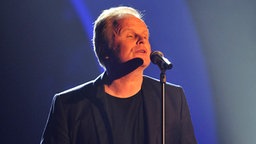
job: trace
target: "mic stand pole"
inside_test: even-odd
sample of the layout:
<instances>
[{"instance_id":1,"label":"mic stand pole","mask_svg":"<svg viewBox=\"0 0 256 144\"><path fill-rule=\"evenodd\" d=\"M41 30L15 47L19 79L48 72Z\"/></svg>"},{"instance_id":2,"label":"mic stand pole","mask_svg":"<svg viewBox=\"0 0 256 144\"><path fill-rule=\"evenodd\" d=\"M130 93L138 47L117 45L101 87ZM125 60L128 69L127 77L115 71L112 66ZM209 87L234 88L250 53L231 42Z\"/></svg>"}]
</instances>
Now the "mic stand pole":
<instances>
[{"instance_id":1,"label":"mic stand pole","mask_svg":"<svg viewBox=\"0 0 256 144\"><path fill-rule=\"evenodd\" d=\"M166 125L165 122L166 118L165 120L165 103L166 105L165 100L165 91L166 79L166 75L165 71L166 71L165 69L161 69L160 77L161 91L161 97L162 95L161 100L162 110L161 117L161 121L162 127L161 132L162 140L162 144L163 144L167 143L165 142L166 138L165 140L165 133L166 132L165 128L166 130L165 125Z\"/></svg>"}]
</instances>

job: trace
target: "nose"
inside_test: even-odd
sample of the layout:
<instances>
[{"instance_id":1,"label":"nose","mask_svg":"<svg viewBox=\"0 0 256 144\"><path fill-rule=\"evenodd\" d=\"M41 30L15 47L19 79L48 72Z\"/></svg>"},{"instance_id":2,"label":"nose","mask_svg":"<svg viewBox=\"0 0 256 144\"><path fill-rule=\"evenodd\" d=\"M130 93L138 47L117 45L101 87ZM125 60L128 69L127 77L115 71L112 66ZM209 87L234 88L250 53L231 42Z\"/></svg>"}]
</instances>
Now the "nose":
<instances>
[{"instance_id":1,"label":"nose","mask_svg":"<svg viewBox=\"0 0 256 144\"><path fill-rule=\"evenodd\" d=\"M141 36L138 36L138 37L136 44L138 45L146 43L145 42L145 38Z\"/></svg>"}]
</instances>

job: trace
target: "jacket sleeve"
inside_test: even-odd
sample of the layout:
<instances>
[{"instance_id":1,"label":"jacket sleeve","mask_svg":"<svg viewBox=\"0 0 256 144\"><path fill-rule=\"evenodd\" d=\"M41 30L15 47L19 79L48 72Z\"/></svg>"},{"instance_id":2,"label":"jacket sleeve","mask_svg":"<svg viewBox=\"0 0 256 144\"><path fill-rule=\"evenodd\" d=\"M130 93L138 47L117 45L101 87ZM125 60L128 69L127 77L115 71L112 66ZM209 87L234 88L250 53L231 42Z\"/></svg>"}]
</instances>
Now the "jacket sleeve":
<instances>
[{"instance_id":1,"label":"jacket sleeve","mask_svg":"<svg viewBox=\"0 0 256 144\"><path fill-rule=\"evenodd\" d=\"M63 107L63 102L61 101L61 97L57 95L55 95L52 101L52 103L48 117L48 118L41 140L40 144L69 144L68 128L67 124L66 111Z\"/></svg>"},{"instance_id":2,"label":"jacket sleeve","mask_svg":"<svg viewBox=\"0 0 256 144\"><path fill-rule=\"evenodd\" d=\"M190 112L186 98L184 92L182 88L180 88L181 102L181 116L180 114L181 118L181 143L184 144L197 144L196 138L195 137L194 130L190 114Z\"/></svg>"}]
</instances>

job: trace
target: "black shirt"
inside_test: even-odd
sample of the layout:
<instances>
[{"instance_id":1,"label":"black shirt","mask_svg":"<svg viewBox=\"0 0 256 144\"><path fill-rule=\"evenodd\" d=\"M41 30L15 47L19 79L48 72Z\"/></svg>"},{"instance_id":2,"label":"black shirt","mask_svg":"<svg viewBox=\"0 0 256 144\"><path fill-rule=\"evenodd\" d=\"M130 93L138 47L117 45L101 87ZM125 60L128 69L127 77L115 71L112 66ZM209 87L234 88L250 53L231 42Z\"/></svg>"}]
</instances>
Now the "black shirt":
<instances>
[{"instance_id":1,"label":"black shirt","mask_svg":"<svg viewBox=\"0 0 256 144\"><path fill-rule=\"evenodd\" d=\"M133 96L128 98L118 98L107 94L107 100L108 104L107 107L107 111L110 121L112 129L112 132L114 144L143 144L144 140L144 132L143 111L143 106L142 93L141 91L139 92Z\"/></svg>"}]
</instances>

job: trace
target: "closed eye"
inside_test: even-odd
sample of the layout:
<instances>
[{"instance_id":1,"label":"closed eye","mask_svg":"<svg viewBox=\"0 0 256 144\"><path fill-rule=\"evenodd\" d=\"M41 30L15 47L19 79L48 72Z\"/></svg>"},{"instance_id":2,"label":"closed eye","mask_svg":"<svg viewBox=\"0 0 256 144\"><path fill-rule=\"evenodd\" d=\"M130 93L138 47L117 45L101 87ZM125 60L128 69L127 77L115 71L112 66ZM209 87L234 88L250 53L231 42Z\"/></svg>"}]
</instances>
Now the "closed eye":
<instances>
[{"instance_id":1,"label":"closed eye","mask_svg":"<svg viewBox=\"0 0 256 144\"><path fill-rule=\"evenodd\" d=\"M127 38L133 38L135 36L131 35L127 35Z\"/></svg>"},{"instance_id":2,"label":"closed eye","mask_svg":"<svg viewBox=\"0 0 256 144\"><path fill-rule=\"evenodd\" d=\"M129 38L134 38L135 36L135 34L129 33L128 33L126 37Z\"/></svg>"}]
</instances>

